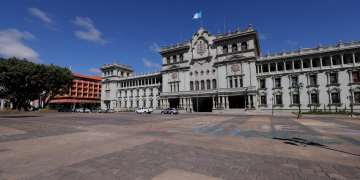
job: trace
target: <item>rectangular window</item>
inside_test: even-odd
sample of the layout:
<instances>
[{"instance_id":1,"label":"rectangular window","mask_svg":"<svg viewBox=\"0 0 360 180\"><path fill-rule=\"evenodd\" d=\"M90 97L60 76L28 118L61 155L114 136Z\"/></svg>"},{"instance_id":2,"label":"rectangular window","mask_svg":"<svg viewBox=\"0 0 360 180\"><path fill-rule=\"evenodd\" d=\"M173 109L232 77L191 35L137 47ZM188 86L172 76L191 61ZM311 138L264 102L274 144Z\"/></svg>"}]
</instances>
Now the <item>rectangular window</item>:
<instances>
[{"instance_id":1,"label":"rectangular window","mask_svg":"<svg viewBox=\"0 0 360 180\"><path fill-rule=\"evenodd\" d=\"M110 96L110 91L106 91L106 98L109 98Z\"/></svg>"},{"instance_id":2,"label":"rectangular window","mask_svg":"<svg viewBox=\"0 0 360 180\"><path fill-rule=\"evenodd\" d=\"M282 104L282 95L276 95L276 102L274 103L278 104Z\"/></svg>"},{"instance_id":3,"label":"rectangular window","mask_svg":"<svg viewBox=\"0 0 360 180\"><path fill-rule=\"evenodd\" d=\"M233 83L231 79L230 80L230 88L233 88Z\"/></svg>"},{"instance_id":4,"label":"rectangular window","mask_svg":"<svg viewBox=\"0 0 360 180\"><path fill-rule=\"evenodd\" d=\"M260 82L260 88L265 88L266 87L265 84L265 79L261 79Z\"/></svg>"},{"instance_id":5,"label":"rectangular window","mask_svg":"<svg viewBox=\"0 0 360 180\"><path fill-rule=\"evenodd\" d=\"M137 107L139 107L139 101L135 102L137 103Z\"/></svg>"},{"instance_id":6,"label":"rectangular window","mask_svg":"<svg viewBox=\"0 0 360 180\"><path fill-rule=\"evenodd\" d=\"M351 82L359 82L359 72L358 71L356 72L352 72L352 79L353 81Z\"/></svg>"},{"instance_id":7,"label":"rectangular window","mask_svg":"<svg viewBox=\"0 0 360 180\"><path fill-rule=\"evenodd\" d=\"M150 106L151 108L153 104L153 100L150 100Z\"/></svg>"},{"instance_id":8,"label":"rectangular window","mask_svg":"<svg viewBox=\"0 0 360 180\"><path fill-rule=\"evenodd\" d=\"M360 103L360 92L355 92L354 95L355 103Z\"/></svg>"},{"instance_id":9,"label":"rectangular window","mask_svg":"<svg viewBox=\"0 0 360 180\"><path fill-rule=\"evenodd\" d=\"M317 85L316 79L316 75L310 75L310 85Z\"/></svg>"},{"instance_id":10,"label":"rectangular window","mask_svg":"<svg viewBox=\"0 0 360 180\"><path fill-rule=\"evenodd\" d=\"M240 79L240 87L243 87L243 81L244 80Z\"/></svg>"},{"instance_id":11,"label":"rectangular window","mask_svg":"<svg viewBox=\"0 0 360 180\"><path fill-rule=\"evenodd\" d=\"M275 78L275 87L281 87L281 79L279 78Z\"/></svg>"},{"instance_id":12,"label":"rectangular window","mask_svg":"<svg viewBox=\"0 0 360 180\"><path fill-rule=\"evenodd\" d=\"M340 103L339 100L339 94L337 93L331 93L332 104L333 103Z\"/></svg>"},{"instance_id":13,"label":"rectangular window","mask_svg":"<svg viewBox=\"0 0 360 180\"><path fill-rule=\"evenodd\" d=\"M293 104L299 104L299 97L296 93L296 96L294 93L293 98Z\"/></svg>"},{"instance_id":14,"label":"rectangular window","mask_svg":"<svg viewBox=\"0 0 360 180\"><path fill-rule=\"evenodd\" d=\"M262 105L266 105L266 96L261 96L261 103Z\"/></svg>"},{"instance_id":15,"label":"rectangular window","mask_svg":"<svg viewBox=\"0 0 360 180\"><path fill-rule=\"evenodd\" d=\"M235 87L238 87L238 80L236 79L234 79L235 85Z\"/></svg>"},{"instance_id":16,"label":"rectangular window","mask_svg":"<svg viewBox=\"0 0 360 180\"><path fill-rule=\"evenodd\" d=\"M314 104L318 104L319 103L318 98L318 94L311 94L311 103Z\"/></svg>"},{"instance_id":17,"label":"rectangular window","mask_svg":"<svg viewBox=\"0 0 360 180\"><path fill-rule=\"evenodd\" d=\"M336 84L337 82L337 74L335 73L331 73L330 76L330 84Z\"/></svg>"},{"instance_id":18,"label":"rectangular window","mask_svg":"<svg viewBox=\"0 0 360 180\"><path fill-rule=\"evenodd\" d=\"M291 85L299 83L298 82L298 77L296 76L292 77L291 78Z\"/></svg>"}]
</instances>

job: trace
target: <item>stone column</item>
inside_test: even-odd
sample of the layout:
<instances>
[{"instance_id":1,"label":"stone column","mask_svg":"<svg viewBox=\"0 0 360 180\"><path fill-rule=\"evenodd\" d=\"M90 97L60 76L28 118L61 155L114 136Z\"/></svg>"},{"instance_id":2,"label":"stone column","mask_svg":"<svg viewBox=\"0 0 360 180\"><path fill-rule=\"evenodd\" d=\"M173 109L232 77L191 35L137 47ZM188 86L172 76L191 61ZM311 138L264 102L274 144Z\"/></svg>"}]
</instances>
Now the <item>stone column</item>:
<instances>
[{"instance_id":1,"label":"stone column","mask_svg":"<svg viewBox=\"0 0 360 180\"><path fill-rule=\"evenodd\" d=\"M320 69L324 68L323 67L322 62L322 57L319 57L320 65Z\"/></svg>"},{"instance_id":2,"label":"stone column","mask_svg":"<svg viewBox=\"0 0 360 180\"><path fill-rule=\"evenodd\" d=\"M169 99L167 99L167 107L170 107Z\"/></svg>"},{"instance_id":3,"label":"stone column","mask_svg":"<svg viewBox=\"0 0 360 180\"><path fill-rule=\"evenodd\" d=\"M213 109L215 109L216 108L215 97L213 95Z\"/></svg>"},{"instance_id":4,"label":"stone column","mask_svg":"<svg viewBox=\"0 0 360 180\"><path fill-rule=\"evenodd\" d=\"M341 58L341 66L342 68L344 64L343 59L343 54L340 54Z\"/></svg>"},{"instance_id":5,"label":"stone column","mask_svg":"<svg viewBox=\"0 0 360 180\"><path fill-rule=\"evenodd\" d=\"M301 70L304 71L303 66L303 59L300 59L301 63Z\"/></svg>"},{"instance_id":6,"label":"stone column","mask_svg":"<svg viewBox=\"0 0 360 180\"><path fill-rule=\"evenodd\" d=\"M294 60L292 60L292 70L294 73Z\"/></svg>"},{"instance_id":7,"label":"stone column","mask_svg":"<svg viewBox=\"0 0 360 180\"><path fill-rule=\"evenodd\" d=\"M235 88L235 80L233 75L232 78L232 88Z\"/></svg>"},{"instance_id":8,"label":"stone column","mask_svg":"<svg viewBox=\"0 0 360 180\"><path fill-rule=\"evenodd\" d=\"M4 109L4 100L2 98L1 101L0 109Z\"/></svg>"},{"instance_id":9,"label":"stone column","mask_svg":"<svg viewBox=\"0 0 360 180\"><path fill-rule=\"evenodd\" d=\"M227 77L227 81L228 83L227 88L230 88L230 77Z\"/></svg>"},{"instance_id":10,"label":"stone column","mask_svg":"<svg viewBox=\"0 0 360 180\"><path fill-rule=\"evenodd\" d=\"M247 109L247 102L246 104L247 100L246 102L247 98L247 95L244 95L244 96L245 109Z\"/></svg>"},{"instance_id":11,"label":"stone column","mask_svg":"<svg viewBox=\"0 0 360 180\"><path fill-rule=\"evenodd\" d=\"M263 74L263 68L262 64L260 64L261 68L261 74Z\"/></svg>"},{"instance_id":12,"label":"stone column","mask_svg":"<svg viewBox=\"0 0 360 180\"><path fill-rule=\"evenodd\" d=\"M228 96L224 97L226 98L226 109L229 109L229 97Z\"/></svg>"},{"instance_id":13,"label":"stone column","mask_svg":"<svg viewBox=\"0 0 360 180\"><path fill-rule=\"evenodd\" d=\"M241 76L237 76L238 85L239 89L241 86L241 82L240 84L241 81L240 80Z\"/></svg>"},{"instance_id":14,"label":"stone column","mask_svg":"<svg viewBox=\"0 0 360 180\"><path fill-rule=\"evenodd\" d=\"M260 65L259 66L258 64L257 69L258 74L260 74L260 67L259 69Z\"/></svg>"},{"instance_id":15,"label":"stone column","mask_svg":"<svg viewBox=\"0 0 360 180\"><path fill-rule=\"evenodd\" d=\"M226 97L222 96L221 104L222 105L220 106L225 108L225 98Z\"/></svg>"},{"instance_id":16,"label":"stone column","mask_svg":"<svg viewBox=\"0 0 360 180\"><path fill-rule=\"evenodd\" d=\"M270 63L268 63L268 72L270 75Z\"/></svg>"},{"instance_id":17,"label":"stone column","mask_svg":"<svg viewBox=\"0 0 360 180\"><path fill-rule=\"evenodd\" d=\"M248 95L248 102L249 108L253 108L251 106L251 95Z\"/></svg>"},{"instance_id":18,"label":"stone column","mask_svg":"<svg viewBox=\"0 0 360 180\"><path fill-rule=\"evenodd\" d=\"M275 62L276 74L278 73L278 62Z\"/></svg>"},{"instance_id":19,"label":"stone column","mask_svg":"<svg viewBox=\"0 0 360 180\"><path fill-rule=\"evenodd\" d=\"M354 67L355 65L355 53L352 53L353 65Z\"/></svg>"},{"instance_id":20,"label":"stone column","mask_svg":"<svg viewBox=\"0 0 360 180\"><path fill-rule=\"evenodd\" d=\"M283 61L283 67L285 74L286 72L286 63L287 62Z\"/></svg>"},{"instance_id":21,"label":"stone column","mask_svg":"<svg viewBox=\"0 0 360 180\"><path fill-rule=\"evenodd\" d=\"M313 69L313 65L312 58L310 58L310 65L311 71Z\"/></svg>"},{"instance_id":22,"label":"stone column","mask_svg":"<svg viewBox=\"0 0 360 180\"><path fill-rule=\"evenodd\" d=\"M331 67L332 69L333 67L332 55L330 55L330 59Z\"/></svg>"},{"instance_id":23,"label":"stone column","mask_svg":"<svg viewBox=\"0 0 360 180\"><path fill-rule=\"evenodd\" d=\"M182 102L183 98L180 98L179 105L180 109L181 108L183 103Z\"/></svg>"}]
</instances>

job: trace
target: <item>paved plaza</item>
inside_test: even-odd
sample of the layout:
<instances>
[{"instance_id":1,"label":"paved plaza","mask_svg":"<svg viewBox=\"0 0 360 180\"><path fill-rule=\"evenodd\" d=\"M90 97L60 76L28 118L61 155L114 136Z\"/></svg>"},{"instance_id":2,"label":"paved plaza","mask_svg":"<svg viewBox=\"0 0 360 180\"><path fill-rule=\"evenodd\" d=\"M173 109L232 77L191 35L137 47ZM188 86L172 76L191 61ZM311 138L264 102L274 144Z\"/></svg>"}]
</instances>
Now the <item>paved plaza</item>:
<instances>
[{"instance_id":1,"label":"paved plaza","mask_svg":"<svg viewBox=\"0 0 360 180\"><path fill-rule=\"evenodd\" d=\"M170 180L191 179L202 180L237 179L360 179L360 119L341 116L327 117L306 117L298 120L295 116L263 116L207 115L187 114L171 115L120 113L111 114L75 113L24 113L26 114L0 116L0 179L24 179L28 180L49 179L137 179Z\"/></svg>"}]
</instances>

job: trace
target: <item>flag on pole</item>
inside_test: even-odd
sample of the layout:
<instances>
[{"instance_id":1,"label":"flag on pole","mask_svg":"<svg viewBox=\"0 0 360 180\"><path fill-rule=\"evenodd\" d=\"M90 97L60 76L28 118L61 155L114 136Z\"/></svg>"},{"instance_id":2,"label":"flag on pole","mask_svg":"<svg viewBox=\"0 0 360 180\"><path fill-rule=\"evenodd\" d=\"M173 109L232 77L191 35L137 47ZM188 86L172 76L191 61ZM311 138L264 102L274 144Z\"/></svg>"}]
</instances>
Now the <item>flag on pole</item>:
<instances>
[{"instance_id":1,"label":"flag on pole","mask_svg":"<svg viewBox=\"0 0 360 180\"><path fill-rule=\"evenodd\" d=\"M193 15L192 19L197 19L201 18L201 10L200 12Z\"/></svg>"}]
</instances>

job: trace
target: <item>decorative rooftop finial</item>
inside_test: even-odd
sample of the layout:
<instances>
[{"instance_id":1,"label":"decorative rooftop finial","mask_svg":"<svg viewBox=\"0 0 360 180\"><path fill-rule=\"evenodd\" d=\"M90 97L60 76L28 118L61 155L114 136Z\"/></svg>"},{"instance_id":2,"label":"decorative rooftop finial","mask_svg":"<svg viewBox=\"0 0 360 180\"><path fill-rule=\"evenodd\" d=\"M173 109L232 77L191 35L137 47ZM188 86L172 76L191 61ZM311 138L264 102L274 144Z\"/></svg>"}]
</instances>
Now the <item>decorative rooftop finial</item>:
<instances>
[{"instance_id":1,"label":"decorative rooftop finial","mask_svg":"<svg viewBox=\"0 0 360 180\"><path fill-rule=\"evenodd\" d=\"M291 49L291 52L293 52L293 49Z\"/></svg>"},{"instance_id":2,"label":"decorative rooftop finial","mask_svg":"<svg viewBox=\"0 0 360 180\"><path fill-rule=\"evenodd\" d=\"M331 46L331 45L330 41L328 45Z\"/></svg>"},{"instance_id":3,"label":"decorative rooftop finial","mask_svg":"<svg viewBox=\"0 0 360 180\"><path fill-rule=\"evenodd\" d=\"M130 63L129 67L131 68L132 67Z\"/></svg>"},{"instance_id":4,"label":"decorative rooftop finial","mask_svg":"<svg viewBox=\"0 0 360 180\"><path fill-rule=\"evenodd\" d=\"M237 31L240 31L238 26Z\"/></svg>"},{"instance_id":5,"label":"decorative rooftop finial","mask_svg":"<svg viewBox=\"0 0 360 180\"><path fill-rule=\"evenodd\" d=\"M228 33L230 33L230 30L228 30Z\"/></svg>"},{"instance_id":6,"label":"decorative rooftop finial","mask_svg":"<svg viewBox=\"0 0 360 180\"><path fill-rule=\"evenodd\" d=\"M186 38L185 43L187 43L188 42Z\"/></svg>"},{"instance_id":7,"label":"decorative rooftop finial","mask_svg":"<svg viewBox=\"0 0 360 180\"><path fill-rule=\"evenodd\" d=\"M179 46L179 42L177 42L177 46Z\"/></svg>"},{"instance_id":8,"label":"decorative rooftop finial","mask_svg":"<svg viewBox=\"0 0 360 180\"><path fill-rule=\"evenodd\" d=\"M200 29L203 29L203 26L201 24Z\"/></svg>"},{"instance_id":9,"label":"decorative rooftop finial","mask_svg":"<svg viewBox=\"0 0 360 180\"><path fill-rule=\"evenodd\" d=\"M319 41L318 47L321 47L321 45Z\"/></svg>"},{"instance_id":10,"label":"decorative rooftop finial","mask_svg":"<svg viewBox=\"0 0 360 180\"><path fill-rule=\"evenodd\" d=\"M117 60L115 60L115 64L117 64Z\"/></svg>"},{"instance_id":11,"label":"decorative rooftop finial","mask_svg":"<svg viewBox=\"0 0 360 180\"><path fill-rule=\"evenodd\" d=\"M105 62L103 65L105 66Z\"/></svg>"},{"instance_id":12,"label":"decorative rooftop finial","mask_svg":"<svg viewBox=\"0 0 360 180\"><path fill-rule=\"evenodd\" d=\"M277 54L276 50L275 49L275 54Z\"/></svg>"},{"instance_id":13,"label":"decorative rooftop finial","mask_svg":"<svg viewBox=\"0 0 360 180\"><path fill-rule=\"evenodd\" d=\"M302 50L301 44L299 49Z\"/></svg>"},{"instance_id":14,"label":"decorative rooftop finial","mask_svg":"<svg viewBox=\"0 0 360 180\"><path fill-rule=\"evenodd\" d=\"M351 41L352 42L353 42L352 38Z\"/></svg>"},{"instance_id":15,"label":"decorative rooftop finial","mask_svg":"<svg viewBox=\"0 0 360 180\"><path fill-rule=\"evenodd\" d=\"M269 55L270 54L268 50L267 55Z\"/></svg>"},{"instance_id":16,"label":"decorative rooftop finial","mask_svg":"<svg viewBox=\"0 0 360 180\"><path fill-rule=\"evenodd\" d=\"M166 44L165 43L163 47L166 48Z\"/></svg>"},{"instance_id":17,"label":"decorative rooftop finial","mask_svg":"<svg viewBox=\"0 0 360 180\"><path fill-rule=\"evenodd\" d=\"M342 42L340 38L339 40L339 44L342 44Z\"/></svg>"},{"instance_id":18,"label":"decorative rooftop finial","mask_svg":"<svg viewBox=\"0 0 360 180\"><path fill-rule=\"evenodd\" d=\"M221 34L220 31L219 29L217 35L220 35Z\"/></svg>"},{"instance_id":19,"label":"decorative rooftop finial","mask_svg":"<svg viewBox=\"0 0 360 180\"><path fill-rule=\"evenodd\" d=\"M251 21L248 26L249 28L253 28L252 27Z\"/></svg>"},{"instance_id":20,"label":"decorative rooftop finial","mask_svg":"<svg viewBox=\"0 0 360 180\"><path fill-rule=\"evenodd\" d=\"M284 48L282 51L283 52L285 52Z\"/></svg>"}]
</instances>

